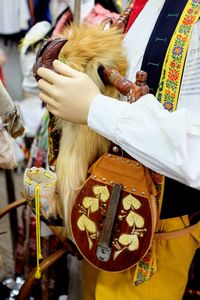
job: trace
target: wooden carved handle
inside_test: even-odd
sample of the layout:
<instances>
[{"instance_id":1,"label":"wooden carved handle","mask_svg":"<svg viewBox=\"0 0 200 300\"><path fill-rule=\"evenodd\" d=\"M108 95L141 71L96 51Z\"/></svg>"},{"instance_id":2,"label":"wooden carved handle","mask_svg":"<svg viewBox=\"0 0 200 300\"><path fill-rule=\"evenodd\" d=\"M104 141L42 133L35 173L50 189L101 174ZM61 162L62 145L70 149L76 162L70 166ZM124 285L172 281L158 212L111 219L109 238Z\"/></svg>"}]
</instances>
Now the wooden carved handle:
<instances>
[{"instance_id":1,"label":"wooden carved handle","mask_svg":"<svg viewBox=\"0 0 200 300\"><path fill-rule=\"evenodd\" d=\"M118 20L113 20L113 18L111 17L106 18L101 24L103 28L117 27L119 31L119 32L124 33L128 23L130 15L131 12L135 1L130 1L124 11L122 11L117 19Z\"/></svg>"},{"instance_id":2,"label":"wooden carved handle","mask_svg":"<svg viewBox=\"0 0 200 300\"><path fill-rule=\"evenodd\" d=\"M131 12L135 1L131 1L131 3L130 1L124 11L122 11L119 17L113 24L113 26L118 28L122 33L124 33L129 20L130 14Z\"/></svg>"},{"instance_id":3,"label":"wooden carved handle","mask_svg":"<svg viewBox=\"0 0 200 300\"><path fill-rule=\"evenodd\" d=\"M142 96L148 93L149 93L149 89L146 83L147 77L147 73L143 71L138 71L136 74L136 79L135 83L127 79L121 75L120 74L116 69L111 67L109 68L104 68L102 65L99 69L98 72L104 84L110 84L114 86L122 95L127 96L128 102L132 103L139 99Z\"/></svg>"},{"instance_id":4,"label":"wooden carved handle","mask_svg":"<svg viewBox=\"0 0 200 300\"><path fill-rule=\"evenodd\" d=\"M23 300L28 299L29 294L30 296L31 289L33 285L36 280L35 276L36 268L28 275L28 276L26 280L20 289L19 293L17 297L18 300ZM47 269L57 261L66 253L66 249L65 248L61 248L49 256L44 259L40 264L41 273L42 272L43 272Z\"/></svg>"}]
</instances>

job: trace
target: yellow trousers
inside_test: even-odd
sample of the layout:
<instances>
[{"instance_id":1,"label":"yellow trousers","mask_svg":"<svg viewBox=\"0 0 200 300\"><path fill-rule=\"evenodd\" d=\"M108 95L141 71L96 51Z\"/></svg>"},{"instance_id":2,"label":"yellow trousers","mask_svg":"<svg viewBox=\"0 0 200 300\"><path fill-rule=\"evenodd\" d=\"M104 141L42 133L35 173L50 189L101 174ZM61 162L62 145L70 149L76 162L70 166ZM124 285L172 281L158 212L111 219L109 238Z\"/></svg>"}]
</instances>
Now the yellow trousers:
<instances>
[{"instance_id":1,"label":"yellow trousers","mask_svg":"<svg viewBox=\"0 0 200 300\"><path fill-rule=\"evenodd\" d=\"M154 300L181 300L187 283L189 268L197 248L200 247L200 222L195 225L195 226L191 232L182 237L165 240L157 240L157 259L158 271L147 281L137 286L133 286L134 268L118 273L112 273L98 270L85 261L83 263L83 299L86 300ZM169 232L182 229L189 225L188 220L186 216L182 218L174 218L165 220L159 222L159 226L162 232Z\"/></svg>"}]
</instances>

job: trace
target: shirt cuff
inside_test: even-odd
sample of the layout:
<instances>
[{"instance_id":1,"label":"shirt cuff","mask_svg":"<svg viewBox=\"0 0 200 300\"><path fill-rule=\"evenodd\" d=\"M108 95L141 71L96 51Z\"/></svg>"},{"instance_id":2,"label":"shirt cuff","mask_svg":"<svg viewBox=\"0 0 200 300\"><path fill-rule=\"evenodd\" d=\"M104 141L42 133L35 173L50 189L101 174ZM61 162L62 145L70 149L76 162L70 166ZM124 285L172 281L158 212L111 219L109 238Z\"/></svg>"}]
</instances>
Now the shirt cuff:
<instances>
[{"instance_id":1,"label":"shirt cuff","mask_svg":"<svg viewBox=\"0 0 200 300\"><path fill-rule=\"evenodd\" d=\"M115 134L117 129L118 122L120 118L120 116L126 105L130 105L129 103L122 101L117 100L110 97L105 96L101 94L100 94L96 96L95 96L91 104L88 115L88 125L91 129L113 141L117 141L116 140L117 135Z\"/></svg>"}]
</instances>

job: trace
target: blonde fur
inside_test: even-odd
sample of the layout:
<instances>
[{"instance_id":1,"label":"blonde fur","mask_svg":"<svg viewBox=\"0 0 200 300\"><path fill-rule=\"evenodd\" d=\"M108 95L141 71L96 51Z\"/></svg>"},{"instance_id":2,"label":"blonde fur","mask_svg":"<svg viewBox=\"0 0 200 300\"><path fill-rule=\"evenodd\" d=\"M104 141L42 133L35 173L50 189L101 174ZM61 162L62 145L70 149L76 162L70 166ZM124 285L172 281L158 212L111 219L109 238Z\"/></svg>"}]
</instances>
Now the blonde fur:
<instances>
[{"instance_id":1,"label":"blonde fur","mask_svg":"<svg viewBox=\"0 0 200 300\"><path fill-rule=\"evenodd\" d=\"M62 135L59 147L59 153L56 164L56 170L58 182L57 189L59 195L60 201L58 205L58 211L64 219L68 234L70 236L69 217L71 207L77 195L87 176L87 172L90 165L102 154L108 150L109 144L108 140L94 132L85 125L73 124L66 121L59 121L62 129ZM127 63L121 43L122 35L115 29L111 29L104 31L100 26L96 27L87 27L86 25L76 26L72 25L70 30L66 31L65 37L69 39L60 52L59 59L72 67L89 75L98 86L103 94L109 96L118 97L118 93L115 88L109 85L104 85L97 72L98 66L102 65L106 67L113 66L119 71L121 75L125 75L127 67Z\"/></svg>"}]
</instances>

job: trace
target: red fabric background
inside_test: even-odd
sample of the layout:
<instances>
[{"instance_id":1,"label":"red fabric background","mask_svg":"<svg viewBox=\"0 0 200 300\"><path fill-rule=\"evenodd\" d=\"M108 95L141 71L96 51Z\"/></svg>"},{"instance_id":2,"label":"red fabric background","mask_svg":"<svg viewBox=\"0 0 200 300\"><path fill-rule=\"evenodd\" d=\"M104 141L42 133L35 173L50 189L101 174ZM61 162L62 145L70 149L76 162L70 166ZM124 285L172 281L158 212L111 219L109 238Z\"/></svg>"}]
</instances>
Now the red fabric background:
<instances>
[{"instance_id":1,"label":"red fabric background","mask_svg":"<svg viewBox=\"0 0 200 300\"><path fill-rule=\"evenodd\" d=\"M144 7L148 0L136 0L134 3L134 5L131 12L127 26L125 32L127 32L133 23Z\"/></svg>"}]
</instances>

